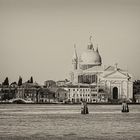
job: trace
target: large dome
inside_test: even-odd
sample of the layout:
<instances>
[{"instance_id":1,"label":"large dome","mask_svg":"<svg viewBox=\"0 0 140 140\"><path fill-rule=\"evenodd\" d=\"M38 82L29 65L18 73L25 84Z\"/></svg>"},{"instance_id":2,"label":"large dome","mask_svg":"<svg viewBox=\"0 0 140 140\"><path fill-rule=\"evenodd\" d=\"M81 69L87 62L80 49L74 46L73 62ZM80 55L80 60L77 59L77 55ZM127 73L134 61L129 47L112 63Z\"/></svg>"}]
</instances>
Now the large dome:
<instances>
[{"instance_id":1,"label":"large dome","mask_svg":"<svg viewBox=\"0 0 140 140\"><path fill-rule=\"evenodd\" d=\"M102 62L101 57L98 50L98 47L96 51L94 50L93 45L91 42L88 44L87 50L86 48L86 51L83 52L80 57L80 65L82 66L86 66L86 68L88 68L94 66L98 66L102 64Z\"/></svg>"},{"instance_id":2,"label":"large dome","mask_svg":"<svg viewBox=\"0 0 140 140\"><path fill-rule=\"evenodd\" d=\"M81 64L88 64L97 65L101 65L101 57L99 53L97 52L99 51L89 50L85 50L87 51L83 52L80 58Z\"/></svg>"}]
</instances>

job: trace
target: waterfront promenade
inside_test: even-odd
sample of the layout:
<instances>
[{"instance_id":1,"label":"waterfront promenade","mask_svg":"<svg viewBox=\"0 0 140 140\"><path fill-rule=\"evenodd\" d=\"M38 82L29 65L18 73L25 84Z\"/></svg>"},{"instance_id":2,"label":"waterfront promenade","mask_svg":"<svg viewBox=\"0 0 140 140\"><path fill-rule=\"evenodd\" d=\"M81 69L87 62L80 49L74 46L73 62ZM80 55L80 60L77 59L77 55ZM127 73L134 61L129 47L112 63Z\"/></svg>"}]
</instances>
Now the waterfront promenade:
<instances>
[{"instance_id":1,"label":"waterfront promenade","mask_svg":"<svg viewBox=\"0 0 140 140\"><path fill-rule=\"evenodd\" d=\"M81 140L122 140L139 140L140 136L140 105L130 105L130 113L121 113L121 105L88 105L89 109L89 115L81 115L80 112L81 105L58 105L36 104L0 104L0 140L17 140L15 139L24 140Z\"/></svg>"}]
</instances>

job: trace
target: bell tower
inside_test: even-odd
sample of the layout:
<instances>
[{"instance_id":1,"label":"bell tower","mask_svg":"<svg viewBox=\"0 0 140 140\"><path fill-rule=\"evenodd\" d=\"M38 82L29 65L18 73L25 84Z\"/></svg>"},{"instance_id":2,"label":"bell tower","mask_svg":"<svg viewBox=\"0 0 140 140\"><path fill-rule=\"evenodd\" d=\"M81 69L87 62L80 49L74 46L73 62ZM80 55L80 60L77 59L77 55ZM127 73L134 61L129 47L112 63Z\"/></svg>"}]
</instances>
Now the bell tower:
<instances>
[{"instance_id":1,"label":"bell tower","mask_svg":"<svg viewBox=\"0 0 140 140\"><path fill-rule=\"evenodd\" d=\"M78 68L78 58L76 49L76 45L74 43L74 54L72 58L72 62L73 70L77 70Z\"/></svg>"}]
</instances>

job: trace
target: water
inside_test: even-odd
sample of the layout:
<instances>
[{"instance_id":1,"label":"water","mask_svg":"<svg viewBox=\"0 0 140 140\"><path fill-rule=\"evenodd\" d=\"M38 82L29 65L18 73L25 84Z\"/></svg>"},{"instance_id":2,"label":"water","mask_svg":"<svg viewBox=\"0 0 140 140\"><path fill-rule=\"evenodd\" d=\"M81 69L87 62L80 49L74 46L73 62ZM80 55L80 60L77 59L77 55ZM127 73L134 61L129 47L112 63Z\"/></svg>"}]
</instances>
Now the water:
<instances>
[{"instance_id":1,"label":"water","mask_svg":"<svg viewBox=\"0 0 140 140\"><path fill-rule=\"evenodd\" d=\"M0 104L0 139L5 140L10 139L14 140L18 139L22 140L28 140L32 139L33 140L37 139L44 140L55 140L55 139L59 140L64 139L69 140L82 140L89 139L94 140L92 139L105 140L103 139L110 140L140 140L140 105L129 105L130 111L129 113L121 113L121 105L88 105L90 114L86 115L80 115L80 105L51 105L27 104L23 105L19 104Z\"/></svg>"}]
</instances>

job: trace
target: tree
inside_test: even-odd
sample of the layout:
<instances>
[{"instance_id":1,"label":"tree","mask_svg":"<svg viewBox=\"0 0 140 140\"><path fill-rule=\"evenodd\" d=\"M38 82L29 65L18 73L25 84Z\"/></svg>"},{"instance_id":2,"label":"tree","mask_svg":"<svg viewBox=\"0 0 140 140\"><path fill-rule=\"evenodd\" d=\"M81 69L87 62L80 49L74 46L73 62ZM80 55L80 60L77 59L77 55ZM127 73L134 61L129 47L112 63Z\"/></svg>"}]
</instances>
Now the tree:
<instances>
[{"instance_id":1,"label":"tree","mask_svg":"<svg viewBox=\"0 0 140 140\"><path fill-rule=\"evenodd\" d=\"M31 83L33 83L33 77L31 75L30 82Z\"/></svg>"},{"instance_id":2,"label":"tree","mask_svg":"<svg viewBox=\"0 0 140 140\"><path fill-rule=\"evenodd\" d=\"M2 85L7 86L9 86L9 81L8 77L6 77L3 83L2 84Z\"/></svg>"},{"instance_id":3,"label":"tree","mask_svg":"<svg viewBox=\"0 0 140 140\"><path fill-rule=\"evenodd\" d=\"M22 77L20 76L19 75L18 86L21 86L22 84Z\"/></svg>"},{"instance_id":4,"label":"tree","mask_svg":"<svg viewBox=\"0 0 140 140\"><path fill-rule=\"evenodd\" d=\"M27 83L33 83L33 77L31 76L30 80L27 81Z\"/></svg>"}]
</instances>

